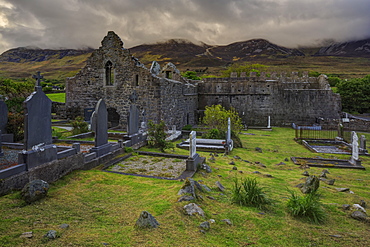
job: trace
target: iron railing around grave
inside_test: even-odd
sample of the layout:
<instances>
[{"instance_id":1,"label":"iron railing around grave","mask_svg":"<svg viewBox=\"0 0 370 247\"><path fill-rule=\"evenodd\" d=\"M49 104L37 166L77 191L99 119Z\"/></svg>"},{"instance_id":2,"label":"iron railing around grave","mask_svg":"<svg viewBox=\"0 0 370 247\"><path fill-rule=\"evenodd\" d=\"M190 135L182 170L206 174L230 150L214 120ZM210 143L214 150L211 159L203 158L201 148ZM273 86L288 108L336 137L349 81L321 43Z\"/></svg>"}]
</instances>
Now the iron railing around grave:
<instances>
[{"instance_id":1,"label":"iron railing around grave","mask_svg":"<svg viewBox=\"0 0 370 247\"><path fill-rule=\"evenodd\" d=\"M310 129L298 128L300 129L295 129L295 138L298 139L303 139L324 140L334 140L339 136L338 130L331 130L319 129L321 130L315 129ZM351 141L351 131L345 130L347 131L343 131L342 136L343 140L348 143L352 142Z\"/></svg>"}]
</instances>

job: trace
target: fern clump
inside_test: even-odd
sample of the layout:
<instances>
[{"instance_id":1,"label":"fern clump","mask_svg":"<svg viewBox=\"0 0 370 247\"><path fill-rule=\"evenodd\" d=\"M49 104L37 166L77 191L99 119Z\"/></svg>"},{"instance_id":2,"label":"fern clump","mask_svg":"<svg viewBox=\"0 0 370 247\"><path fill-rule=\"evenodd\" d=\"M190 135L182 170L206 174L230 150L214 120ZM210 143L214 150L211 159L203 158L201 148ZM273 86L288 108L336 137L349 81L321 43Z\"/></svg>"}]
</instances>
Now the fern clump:
<instances>
[{"instance_id":1,"label":"fern clump","mask_svg":"<svg viewBox=\"0 0 370 247\"><path fill-rule=\"evenodd\" d=\"M262 187L260 187L255 179L246 178L246 179L239 181L239 179L235 177L234 181L234 185L232 191L232 202L244 206L250 206L255 207L259 209L264 209L268 205L272 204L273 201L269 198L267 196Z\"/></svg>"},{"instance_id":2,"label":"fern clump","mask_svg":"<svg viewBox=\"0 0 370 247\"><path fill-rule=\"evenodd\" d=\"M326 218L326 214L322 206L320 199L320 195L316 192L312 192L304 195L305 196L300 196L296 195L293 191L290 190L291 196L287 203L287 207L288 211L293 217L302 218L306 219L312 222L319 224L324 222Z\"/></svg>"}]
</instances>

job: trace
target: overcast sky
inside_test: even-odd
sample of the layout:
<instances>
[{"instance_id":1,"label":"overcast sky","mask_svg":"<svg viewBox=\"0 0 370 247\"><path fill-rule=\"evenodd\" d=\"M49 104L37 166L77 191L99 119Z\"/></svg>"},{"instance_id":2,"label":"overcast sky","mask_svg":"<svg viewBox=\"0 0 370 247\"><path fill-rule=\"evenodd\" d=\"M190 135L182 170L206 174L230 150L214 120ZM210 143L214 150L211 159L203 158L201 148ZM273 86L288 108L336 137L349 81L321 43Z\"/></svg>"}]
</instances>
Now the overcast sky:
<instances>
[{"instance_id":1,"label":"overcast sky","mask_svg":"<svg viewBox=\"0 0 370 247\"><path fill-rule=\"evenodd\" d=\"M325 40L345 41L370 37L370 0L365 0L0 0L0 54L8 49L23 46L36 46L42 48L80 48L84 46L98 48L103 37L111 30L115 31L121 38L126 48L145 43L153 43L172 38L180 38L220 45L257 38L264 38L276 44L288 47L317 44Z\"/></svg>"}]
</instances>

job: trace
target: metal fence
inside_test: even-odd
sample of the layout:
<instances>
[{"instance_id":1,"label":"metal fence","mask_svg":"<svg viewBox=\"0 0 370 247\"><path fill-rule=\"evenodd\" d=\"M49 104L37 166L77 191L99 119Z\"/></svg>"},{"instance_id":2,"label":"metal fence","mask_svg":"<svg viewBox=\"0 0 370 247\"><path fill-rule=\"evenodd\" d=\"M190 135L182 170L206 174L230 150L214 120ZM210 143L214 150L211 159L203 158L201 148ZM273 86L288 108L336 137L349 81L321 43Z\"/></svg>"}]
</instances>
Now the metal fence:
<instances>
[{"instance_id":1,"label":"metal fence","mask_svg":"<svg viewBox=\"0 0 370 247\"><path fill-rule=\"evenodd\" d=\"M301 128L299 129L295 129L295 138L298 139L310 139L319 140L317 139L324 140L335 140L335 138L339 136L338 130L323 130L307 129ZM343 135L342 137L345 142L350 143L351 141L351 131L345 130L347 131L343 131Z\"/></svg>"}]
</instances>

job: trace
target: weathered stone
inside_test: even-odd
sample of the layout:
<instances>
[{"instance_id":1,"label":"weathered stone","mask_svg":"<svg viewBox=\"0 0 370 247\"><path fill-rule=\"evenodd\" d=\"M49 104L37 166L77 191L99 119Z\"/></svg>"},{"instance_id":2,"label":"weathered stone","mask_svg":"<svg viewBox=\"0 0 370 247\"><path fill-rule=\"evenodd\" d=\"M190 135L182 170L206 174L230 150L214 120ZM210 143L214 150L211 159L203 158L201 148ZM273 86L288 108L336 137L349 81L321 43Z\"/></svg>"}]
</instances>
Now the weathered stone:
<instances>
[{"instance_id":1,"label":"weathered stone","mask_svg":"<svg viewBox=\"0 0 370 247\"><path fill-rule=\"evenodd\" d=\"M236 162L233 161L229 162L229 165L235 165L235 163Z\"/></svg>"},{"instance_id":2,"label":"weathered stone","mask_svg":"<svg viewBox=\"0 0 370 247\"><path fill-rule=\"evenodd\" d=\"M231 169L235 170L239 169L235 166Z\"/></svg>"},{"instance_id":3,"label":"weathered stone","mask_svg":"<svg viewBox=\"0 0 370 247\"><path fill-rule=\"evenodd\" d=\"M330 179L320 178L320 181L322 181L329 185L334 185L335 181L335 179L332 179L328 180Z\"/></svg>"},{"instance_id":4,"label":"weathered stone","mask_svg":"<svg viewBox=\"0 0 370 247\"><path fill-rule=\"evenodd\" d=\"M69 224L61 224L59 227L59 228L64 229L65 229L69 228Z\"/></svg>"},{"instance_id":5,"label":"weathered stone","mask_svg":"<svg viewBox=\"0 0 370 247\"><path fill-rule=\"evenodd\" d=\"M30 232L26 232L22 233L20 237L23 238L32 238L33 236L33 232L32 231Z\"/></svg>"},{"instance_id":6,"label":"weathered stone","mask_svg":"<svg viewBox=\"0 0 370 247\"><path fill-rule=\"evenodd\" d=\"M210 223L207 221L203 222L198 226L202 229L208 231L210 228Z\"/></svg>"},{"instance_id":7,"label":"weathered stone","mask_svg":"<svg viewBox=\"0 0 370 247\"><path fill-rule=\"evenodd\" d=\"M319 180L316 176L312 175L308 177L307 177L306 181L303 187L301 188L300 188L302 193L306 194L317 191L317 188L318 190L320 184Z\"/></svg>"},{"instance_id":8,"label":"weathered stone","mask_svg":"<svg viewBox=\"0 0 370 247\"><path fill-rule=\"evenodd\" d=\"M236 155L237 156L232 157L235 159L242 159L240 157Z\"/></svg>"},{"instance_id":9,"label":"weathered stone","mask_svg":"<svg viewBox=\"0 0 370 247\"><path fill-rule=\"evenodd\" d=\"M367 206L365 201L364 200L360 200L360 201L359 205L363 207L363 208L367 208L365 207Z\"/></svg>"},{"instance_id":10,"label":"weathered stone","mask_svg":"<svg viewBox=\"0 0 370 247\"><path fill-rule=\"evenodd\" d=\"M261 148L257 147L256 146L255 151L256 151L260 153L262 153L263 152Z\"/></svg>"},{"instance_id":11,"label":"weathered stone","mask_svg":"<svg viewBox=\"0 0 370 247\"><path fill-rule=\"evenodd\" d=\"M310 176L308 172L306 171L305 171L301 174L304 176Z\"/></svg>"},{"instance_id":12,"label":"weathered stone","mask_svg":"<svg viewBox=\"0 0 370 247\"><path fill-rule=\"evenodd\" d=\"M320 176L322 178L327 178L326 173L324 172L322 172Z\"/></svg>"},{"instance_id":13,"label":"weathered stone","mask_svg":"<svg viewBox=\"0 0 370 247\"><path fill-rule=\"evenodd\" d=\"M326 169L325 169L321 172L323 173L330 174L330 172Z\"/></svg>"},{"instance_id":14,"label":"weathered stone","mask_svg":"<svg viewBox=\"0 0 370 247\"><path fill-rule=\"evenodd\" d=\"M156 220L154 216L152 216L149 212L145 211L142 211L140 215L138 220L136 221L135 226L137 228L155 228L159 226L160 225L157 220Z\"/></svg>"},{"instance_id":15,"label":"weathered stone","mask_svg":"<svg viewBox=\"0 0 370 247\"><path fill-rule=\"evenodd\" d=\"M184 209L186 214L191 216L195 215L199 215L203 217L205 216L205 214L203 210L196 204L195 203L191 203L186 205L185 204Z\"/></svg>"},{"instance_id":16,"label":"weathered stone","mask_svg":"<svg viewBox=\"0 0 370 247\"><path fill-rule=\"evenodd\" d=\"M257 174L261 174L259 171L255 171L251 173Z\"/></svg>"},{"instance_id":17,"label":"weathered stone","mask_svg":"<svg viewBox=\"0 0 370 247\"><path fill-rule=\"evenodd\" d=\"M353 204L353 207L355 210L359 210L365 213L366 213L366 212L365 208L358 204Z\"/></svg>"},{"instance_id":18,"label":"weathered stone","mask_svg":"<svg viewBox=\"0 0 370 247\"><path fill-rule=\"evenodd\" d=\"M233 225L230 219L222 219L224 220L220 220L231 226Z\"/></svg>"},{"instance_id":19,"label":"weathered stone","mask_svg":"<svg viewBox=\"0 0 370 247\"><path fill-rule=\"evenodd\" d=\"M211 196L208 196L206 197L212 200L216 200L217 199Z\"/></svg>"},{"instance_id":20,"label":"weathered stone","mask_svg":"<svg viewBox=\"0 0 370 247\"><path fill-rule=\"evenodd\" d=\"M337 188L335 189L339 192L347 192L351 190L348 188Z\"/></svg>"},{"instance_id":21,"label":"weathered stone","mask_svg":"<svg viewBox=\"0 0 370 247\"><path fill-rule=\"evenodd\" d=\"M192 196L184 195L185 196L181 196L178 200L178 202L187 201L191 201L196 199Z\"/></svg>"},{"instance_id":22,"label":"weathered stone","mask_svg":"<svg viewBox=\"0 0 370 247\"><path fill-rule=\"evenodd\" d=\"M189 194L193 196L195 198L197 198L196 192L195 181L193 179L189 178L185 180L185 183L178 193L178 195Z\"/></svg>"},{"instance_id":23,"label":"weathered stone","mask_svg":"<svg viewBox=\"0 0 370 247\"><path fill-rule=\"evenodd\" d=\"M225 190L225 187L218 181L216 183L217 188L222 192L226 191Z\"/></svg>"},{"instance_id":24,"label":"weathered stone","mask_svg":"<svg viewBox=\"0 0 370 247\"><path fill-rule=\"evenodd\" d=\"M47 193L49 189L49 184L46 182L42 180L34 180L29 183L22 189L21 194L22 198L28 203L32 203L33 202L41 199L47 196Z\"/></svg>"},{"instance_id":25,"label":"weathered stone","mask_svg":"<svg viewBox=\"0 0 370 247\"><path fill-rule=\"evenodd\" d=\"M355 212L351 213L351 217L354 219L358 220L359 221L363 221L367 222L368 220L368 215L367 217L366 213L359 211L353 211Z\"/></svg>"},{"instance_id":26,"label":"weathered stone","mask_svg":"<svg viewBox=\"0 0 370 247\"><path fill-rule=\"evenodd\" d=\"M343 204L342 206L343 210L349 210L351 207L351 205L347 204Z\"/></svg>"},{"instance_id":27,"label":"weathered stone","mask_svg":"<svg viewBox=\"0 0 370 247\"><path fill-rule=\"evenodd\" d=\"M202 164L202 168L205 170L206 170L207 173L211 173L212 171L211 167L210 166L206 164Z\"/></svg>"},{"instance_id":28,"label":"weathered stone","mask_svg":"<svg viewBox=\"0 0 370 247\"><path fill-rule=\"evenodd\" d=\"M58 237L57 232L58 231L53 230L49 230L44 236L44 238L52 239L56 239Z\"/></svg>"}]
</instances>

